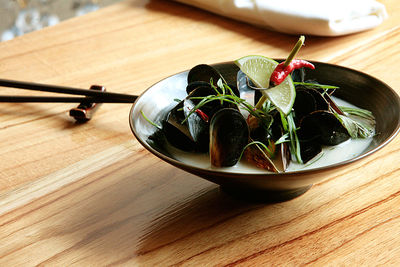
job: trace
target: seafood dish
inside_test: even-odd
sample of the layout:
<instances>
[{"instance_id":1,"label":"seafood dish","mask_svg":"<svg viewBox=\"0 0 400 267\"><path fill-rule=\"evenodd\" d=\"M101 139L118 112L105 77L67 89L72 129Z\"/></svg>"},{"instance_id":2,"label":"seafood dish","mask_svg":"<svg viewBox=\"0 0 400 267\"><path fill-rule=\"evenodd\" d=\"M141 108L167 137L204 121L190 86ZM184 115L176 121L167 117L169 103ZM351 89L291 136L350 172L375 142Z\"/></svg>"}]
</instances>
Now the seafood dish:
<instances>
[{"instance_id":1,"label":"seafood dish","mask_svg":"<svg viewBox=\"0 0 400 267\"><path fill-rule=\"evenodd\" d=\"M334 96L335 91L347 89L331 85L320 84L314 80L308 80L304 68L312 70L314 66L308 61L292 59L280 62L260 56L248 56L236 61L237 67L226 67L223 63L216 66L204 64L196 65L188 72L186 90L187 95L182 99L176 99L176 103L166 114L159 125L148 120L160 129L148 138L155 140L161 136L167 141L170 152L179 157L179 153L198 155L207 158L210 168L224 168L244 164L262 171L280 173L302 168L324 160L324 154L337 147L346 146L352 149L359 145L360 154L375 134L375 120L373 114L369 111L346 103ZM260 80L258 70L253 70L261 62L272 65L268 74ZM252 65L250 69L243 64L244 59ZM336 161L344 160L340 155ZM284 98L278 99L283 94Z\"/></svg>"}]
</instances>

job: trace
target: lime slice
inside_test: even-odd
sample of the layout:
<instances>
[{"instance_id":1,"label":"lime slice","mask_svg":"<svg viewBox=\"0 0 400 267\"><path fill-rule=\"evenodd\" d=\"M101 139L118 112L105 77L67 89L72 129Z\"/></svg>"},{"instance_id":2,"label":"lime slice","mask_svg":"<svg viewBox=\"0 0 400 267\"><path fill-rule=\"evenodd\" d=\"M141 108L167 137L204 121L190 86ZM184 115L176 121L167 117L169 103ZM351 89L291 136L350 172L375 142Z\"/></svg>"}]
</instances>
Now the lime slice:
<instances>
[{"instance_id":1,"label":"lime slice","mask_svg":"<svg viewBox=\"0 0 400 267\"><path fill-rule=\"evenodd\" d=\"M280 84L274 87L269 87L270 77L275 68L279 64L275 60L262 56L254 55L242 57L234 62L249 78L257 87L270 89L262 90L263 95L269 99L277 108L280 111L287 115L291 110L294 103L296 93L295 91L295 87L290 75Z\"/></svg>"}]
</instances>

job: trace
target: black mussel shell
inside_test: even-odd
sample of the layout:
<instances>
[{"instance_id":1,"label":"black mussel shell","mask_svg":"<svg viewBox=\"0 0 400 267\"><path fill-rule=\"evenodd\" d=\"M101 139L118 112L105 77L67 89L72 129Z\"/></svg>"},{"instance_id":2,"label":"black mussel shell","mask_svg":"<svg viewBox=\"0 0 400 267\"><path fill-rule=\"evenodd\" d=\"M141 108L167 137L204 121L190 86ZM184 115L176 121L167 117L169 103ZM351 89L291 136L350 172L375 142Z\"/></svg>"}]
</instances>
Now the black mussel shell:
<instances>
[{"instance_id":1,"label":"black mussel shell","mask_svg":"<svg viewBox=\"0 0 400 267\"><path fill-rule=\"evenodd\" d=\"M225 167L232 166L236 164L244 148L248 144L249 136L249 130L245 119L237 109L226 108L218 111L212 118L210 124L210 157L212 166L221 167Z\"/></svg>"},{"instance_id":2,"label":"black mussel shell","mask_svg":"<svg viewBox=\"0 0 400 267\"><path fill-rule=\"evenodd\" d=\"M304 117L300 123L300 128L298 132L300 140L306 141L310 141L314 140L318 141L321 145L336 145L341 143L349 139L350 135L346 129L334 114L326 111L316 111Z\"/></svg>"},{"instance_id":3,"label":"black mussel shell","mask_svg":"<svg viewBox=\"0 0 400 267\"><path fill-rule=\"evenodd\" d=\"M188 95L193 91L198 88L201 87L210 87L210 86L209 82L201 81L194 81L190 83L189 83L186 88L186 91Z\"/></svg>"},{"instance_id":4,"label":"black mussel shell","mask_svg":"<svg viewBox=\"0 0 400 267\"><path fill-rule=\"evenodd\" d=\"M193 82L202 81L210 83L211 79L215 85L220 78L229 85L235 85L237 80L237 74L239 70L238 66L233 66L230 64L220 64L216 66L213 66L205 64L199 64L194 67L189 71L187 79L188 83L189 84Z\"/></svg>"},{"instance_id":5,"label":"black mussel shell","mask_svg":"<svg viewBox=\"0 0 400 267\"><path fill-rule=\"evenodd\" d=\"M262 96L263 96L261 90L255 90L254 99L254 103L257 104Z\"/></svg>"},{"instance_id":6,"label":"black mussel shell","mask_svg":"<svg viewBox=\"0 0 400 267\"><path fill-rule=\"evenodd\" d=\"M183 111L183 101L181 101L168 113L166 122L174 127L188 137L188 138L192 139L190 134L185 123L181 123L185 120L185 115Z\"/></svg>"},{"instance_id":7,"label":"black mussel shell","mask_svg":"<svg viewBox=\"0 0 400 267\"><path fill-rule=\"evenodd\" d=\"M198 150L195 142L182 132L180 131L172 125L167 122L166 121L163 125L163 132L166 139L173 146L182 150L187 151L196 151Z\"/></svg>"},{"instance_id":8,"label":"black mussel shell","mask_svg":"<svg viewBox=\"0 0 400 267\"><path fill-rule=\"evenodd\" d=\"M288 143L283 143L275 145L273 141L269 143L259 140L256 141L260 141L269 148L270 152L267 152L261 145L255 144L248 147L245 151L244 155L246 159L249 163L254 164L256 167L265 169L269 171L276 172L285 172L288 166L291 159L291 156L289 148ZM271 151L273 154L271 155L270 153Z\"/></svg>"},{"instance_id":9,"label":"black mussel shell","mask_svg":"<svg viewBox=\"0 0 400 267\"><path fill-rule=\"evenodd\" d=\"M236 84L237 70L236 72L232 71L232 68L224 68L224 65L220 66L218 69L206 64L201 64L194 67L189 71L187 80L188 84L185 91L189 94L198 87L203 86L210 86L210 82L212 81L214 86L219 90L221 90L217 86L218 79L220 79L228 85L236 96L240 96L239 91Z\"/></svg>"},{"instance_id":10,"label":"black mussel shell","mask_svg":"<svg viewBox=\"0 0 400 267\"><path fill-rule=\"evenodd\" d=\"M272 116L268 115L264 115L260 117L255 117L251 115L249 115L247 119L248 127L249 125L250 136L253 140L257 140L262 142L268 145L268 141L271 137L271 132L269 128L273 120Z\"/></svg>"},{"instance_id":11,"label":"black mussel shell","mask_svg":"<svg viewBox=\"0 0 400 267\"><path fill-rule=\"evenodd\" d=\"M199 151L208 151L209 135L209 123L207 115L200 116L197 112L191 112L195 105L190 99L191 98L186 98L183 103L184 109L185 118L187 118L186 122L187 128L189 132ZM201 110L198 111L202 112ZM201 113L204 114L206 113Z\"/></svg>"},{"instance_id":12,"label":"black mussel shell","mask_svg":"<svg viewBox=\"0 0 400 267\"><path fill-rule=\"evenodd\" d=\"M276 145L275 150L275 156L273 160L273 162L279 172L285 172L290 162L291 158L291 154L290 152L288 143L285 142L280 144ZM273 118L274 118L271 128L272 137L275 143L276 140L281 137L284 131L283 131L281 118L279 112L276 112Z\"/></svg>"},{"instance_id":13,"label":"black mussel shell","mask_svg":"<svg viewBox=\"0 0 400 267\"><path fill-rule=\"evenodd\" d=\"M186 119L188 115L196 103L194 103L190 100L190 96L205 96L213 92L208 84L207 86L199 87L195 90L190 95L180 102L168 113L166 121L163 126L163 130L168 141L174 146L186 151L207 151L208 147L209 133L209 123L204 121L202 118L195 113L191 114L190 118ZM205 105L204 108L209 113L215 113L217 108Z\"/></svg>"},{"instance_id":14,"label":"black mussel shell","mask_svg":"<svg viewBox=\"0 0 400 267\"><path fill-rule=\"evenodd\" d=\"M282 127L282 123L280 111L274 110L271 114L273 120L272 124L270 128L270 132L274 141L277 141L282 135L283 130Z\"/></svg>"},{"instance_id":15,"label":"black mussel shell","mask_svg":"<svg viewBox=\"0 0 400 267\"><path fill-rule=\"evenodd\" d=\"M299 92L306 91L314 97L315 105L315 110L324 110L328 111L329 109L329 105L328 101L324 98L323 94L319 91L310 87L305 86L301 85L297 85L296 87L296 99L298 95L297 94ZM302 103L298 101L297 106L301 105ZM305 105L309 104L307 103L303 104Z\"/></svg>"},{"instance_id":16,"label":"black mussel shell","mask_svg":"<svg viewBox=\"0 0 400 267\"><path fill-rule=\"evenodd\" d=\"M193 82L203 81L209 83L210 83L211 80L215 83L220 79L222 78L221 74L214 68L212 66L205 64L199 64L201 65L197 65L190 70L188 74L187 81L189 85Z\"/></svg>"},{"instance_id":17,"label":"black mussel shell","mask_svg":"<svg viewBox=\"0 0 400 267\"><path fill-rule=\"evenodd\" d=\"M304 164L319 154L322 150L322 145L317 142L305 141L300 143L300 152L301 158Z\"/></svg>"},{"instance_id":18,"label":"black mussel shell","mask_svg":"<svg viewBox=\"0 0 400 267\"><path fill-rule=\"evenodd\" d=\"M183 110L183 101L182 101L174 107L168 114L167 117L162 126L162 129L167 140L174 146L183 150L188 151L192 151L196 149L196 145L190 133L186 123L181 124L184 121L185 117Z\"/></svg>"},{"instance_id":19,"label":"black mussel shell","mask_svg":"<svg viewBox=\"0 0 400 267\"><path fill-rule=\"evenodd\" d=\"M298 126L303 117L315 111L330 111L330 105L328 102L320 92L314 89L301 86L296 86L296 98L293 107L294 112L295 110L295 121Z\"/></svg>"},{"instance_id":20,"label":"black mussel shell","mask_svg":"<svg viewBox=\"0 0 400 267\"><path fill-rule=\"evenodd\" d=\"M224 64L213 65L213 69L214 67L220 74L228 85L235 85L237 81L237 76L238 72L240 69L238 66L230 64L231 63L222 63Z\"/></svg>"},{"instance_id":21,"label":"black mussel shell","mask_svg":"<svg viewBox=\"0 0 400 267\"><path fill-rule=\"evenodd\" d=\"M316 110L323 111L329 111L329 104L321 93L321 92L318 91L314 89L308 89L309 91L313 96L315 100L316 106Z\"/></svg>"},{"instance_id":22,"label":"black mussel shell","mask_svg":"<svg viewBox=\"0 0 400 267\"><path fill-rule=\"evenodd\" d=\"M296 96L295 101L293 105L293 109L295 112L296 124L297 124L301 121L303 117L311 113L312 112L316 111L316 101L312 93L308 92L310 91L306 89L296 89Z\"/></svg>"},{"instance_id":23,"label":"black mussel shell","mask_svg":"<svg viewBox=\"0 0 400 267\"><path fill-rule=\"evenodd\" d=\"M233 84L228 84L228 85L232 91L235 96L240 97L240 93L237 86ZM227 91L226 94L228 94Z\"/></svg>"}]
</instances>

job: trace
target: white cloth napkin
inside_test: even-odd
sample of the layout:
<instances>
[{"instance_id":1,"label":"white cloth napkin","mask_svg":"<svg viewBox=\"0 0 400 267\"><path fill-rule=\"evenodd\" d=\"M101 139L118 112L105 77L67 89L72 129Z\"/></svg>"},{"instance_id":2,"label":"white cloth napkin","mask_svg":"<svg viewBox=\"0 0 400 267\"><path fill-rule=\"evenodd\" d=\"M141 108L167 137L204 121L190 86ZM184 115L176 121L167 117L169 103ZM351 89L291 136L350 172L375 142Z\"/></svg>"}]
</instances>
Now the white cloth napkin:
<instances>
[{"instance_id":1,"label":"white cloth napkin","mask_svg":"<svg viewBox=\"0 0 400 267\"><path fill-rule=\"evenodd\" d=\"M366 30L378 26L388 16L384 5L374 0L176 0L176 1L195 6L212 12L221 15L265 27L277 31L292 34L306 34L324 36L335 36L348 34Z\"/></svg>"}]
</instances>

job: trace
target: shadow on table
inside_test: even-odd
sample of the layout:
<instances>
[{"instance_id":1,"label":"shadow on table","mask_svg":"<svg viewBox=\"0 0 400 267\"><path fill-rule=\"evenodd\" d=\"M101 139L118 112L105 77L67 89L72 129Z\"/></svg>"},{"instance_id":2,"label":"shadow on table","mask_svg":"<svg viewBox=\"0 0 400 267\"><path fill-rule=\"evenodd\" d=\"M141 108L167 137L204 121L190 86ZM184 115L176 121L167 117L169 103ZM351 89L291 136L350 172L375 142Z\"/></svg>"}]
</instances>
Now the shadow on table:
<instances>
[{"instance_id":1,"label":"shadow on table","mask_svg":"<svg viewBox=\"0 0 400 267\"><path fill-rule=\"evenodd\" d=\"M258 236L264 231L275 231L270 229L273 224L280 216L282 220L277 224L284 224L293 219L291 216L296 213L298 206L292 202L271 204L251 201L227 194L216 185L211 184L194 193L190 198L182 199L166 209L150 223L138 241L139 246L135 256L135 262L146 264L153 264L152 259L156 258L155 264L165 260L166 264L182 264L196 257L206 257L208 252L228 249L236 242L240 243L249 238ZM289 215L288 217L278 215L280 209L287 209L283 213ZM292 213L286 211L292 209ZM196 177L189 177L195 180Z\"/></svg>"},{"instance_id":2,"label":"shadow on table","mask_svg":"<svg viewBox=\"0 0 400 267\"><path fill-rule=\"evenodd\" d=\"M135 170L133 175L128 175L122 179L118 178L118 184L111 186L109 192L103 196L110 203L115 203L108 208L102 207L97 203L96 207L103 212L104 208L117 220L110 227L102 224L103 228L96 232L105 233L110 229L105 238L101 238L109 245L113 244L117 247L110 246L110 250L118 249L123 256L114 263L124 264L132 261L145 264L156 264L159 260L172 263L182 262L198 254L202 254L210 249L225 246L234 241L253 234L261 229L268 227L278 211L284 208L292 210L291 216L296 213L297 205L254 203L227 195L216 185L151 158L143 169ZM151 168L157 168L159 174L156 178ZM96 213L96 208L89 213ZM284 221L291 220L283 217Z\"/></svg>"},{"instance_id":3,"label":"shadow on table","mask_svg":"<svg viewBox=\"0 0 400 267\"><path fill-rule=\"evenodd\" d=\"M46 263L70 261L72 257L75 263L83 264L105 259L104 264L127 264L131 263L153 265L183 262L191 258L214 249L223 248L237 241L242 242L265 231L280 235L271 226L287 223L297 217L301 201L272 204L254 203L232 197L221 191L218 186L195 176L187 173L159 160L143 149L138 149L133 155L87 179L81 181L78 190L74 190L65 196L69 208L60 213L60 216L52 216L47 223L49 229L42 232L40 236L57 235L68 244L67 248L51 257ZM52 225L60 225L55 233ZM59 224L58 217L62 217L62 225ZM88 254L81 251L91 251Z\"/></svg>"}]
</instances>

